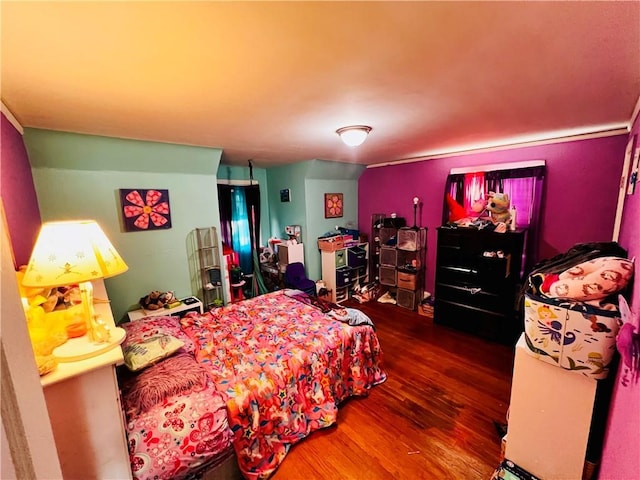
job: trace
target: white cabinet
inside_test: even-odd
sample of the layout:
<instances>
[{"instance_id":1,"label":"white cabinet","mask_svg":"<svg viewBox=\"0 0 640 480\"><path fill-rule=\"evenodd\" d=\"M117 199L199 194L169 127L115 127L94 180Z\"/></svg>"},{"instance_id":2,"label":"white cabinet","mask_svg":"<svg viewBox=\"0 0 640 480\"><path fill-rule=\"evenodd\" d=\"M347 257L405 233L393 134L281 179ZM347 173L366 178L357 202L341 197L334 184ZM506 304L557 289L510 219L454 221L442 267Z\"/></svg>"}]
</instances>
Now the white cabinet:
<instances>
[{"instance_id":1,"label":"white cabinet","mask_svg":"<svg viewBox=\"0 0 640 480\"><path fill-rule=\"evenodd\" d=\"M357 244L342 248L331 252L321 251L322 271L322 278L326 284L326 288L331 292L331 302L340 302L346 300L355 286L363 286L369 282L368 273L368 243L357 243Z\"/></svg>"},{"instance_id":2,"label":"white cabinet","mask_svg":"<svg viewBox=\"0 0 640 480\"><path fill-rule=\"evenodd\" d=\"M131 474L124 422L115 370L116 365L123 364L123 356L120 346L116 346L103 354L76 362L60 363L55 370L40 378L43 389L62 472L65 479L131 479ZM101 302L95 304L95 311L109 325L114 326L113 317L108 302ZM99 299L107 299L103 281L95 281L94 286L94 298Z\"/></svg>"},{"instance_id":3,"label":"white cabinet","mask_svg":"<svg viewBox=\"0 0 640 480\"><path fill-rule=\"evenodd\" d=\"M540 361L527 353L523 333L516 347L505 456L510 460L537 477L547 479L578 479L582 478L596 393L597 381L574 372Z\"/></svg>"}]
</instances>

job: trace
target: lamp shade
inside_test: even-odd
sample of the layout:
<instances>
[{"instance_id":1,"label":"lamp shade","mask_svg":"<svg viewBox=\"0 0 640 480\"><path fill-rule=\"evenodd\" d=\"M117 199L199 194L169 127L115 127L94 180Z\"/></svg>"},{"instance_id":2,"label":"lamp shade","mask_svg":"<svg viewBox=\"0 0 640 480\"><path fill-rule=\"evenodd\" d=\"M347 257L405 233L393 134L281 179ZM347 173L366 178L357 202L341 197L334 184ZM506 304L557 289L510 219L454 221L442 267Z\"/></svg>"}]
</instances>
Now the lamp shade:
<instances>
[{"instance_id":1,"label":"lamp shade","mask_svg":"<svg viewBox=\"0 0 640 480\"><path fill-rule=\"evenodd\" d=\"M362 144L366 139L369 133L372 129L371 127L362 125L343 127L337 130L336 132L340 137L345 144L352 147L358 146Z\"/></svg>"},{"instance_id":2,"label":"lamp shade","mask_svg":"<svg viewBox=\"0 0 640 480\"><path fill-rule=\"evenodd\" d=\"M113 276L127 271L128 267L110 242L101 228L95 221L87 220L82 221L50 222L43 224L31 256L22 282L25 287L52 287L79 283Z\"/></svg>"}]
</instances>

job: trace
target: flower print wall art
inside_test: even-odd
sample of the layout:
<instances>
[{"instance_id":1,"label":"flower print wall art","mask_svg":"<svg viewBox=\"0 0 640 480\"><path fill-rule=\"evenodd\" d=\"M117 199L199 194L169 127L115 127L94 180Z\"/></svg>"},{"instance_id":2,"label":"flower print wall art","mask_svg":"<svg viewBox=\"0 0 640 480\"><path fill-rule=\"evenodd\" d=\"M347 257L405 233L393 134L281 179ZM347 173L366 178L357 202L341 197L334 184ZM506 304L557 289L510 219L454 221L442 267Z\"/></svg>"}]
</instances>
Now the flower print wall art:
<instances>
[{"instance_id":1,"label":"flower print wall art","mask_svg":"<svg viewBox=\"0 0 640 480\"><path fill-rule=\"evenodd\" d=\"M343 193L325 193L325 218L337 218L343 216Z\"/></svg>"},{"instance_id":2,"label":"flower print wall art","mask_svg":"<svg viewBox=\"0 0 640 480\"><path fill-rule=\"evenodd\" d=\"M134 231L143 231L165 229L171 228L171 220L169 198L168 190L152 189L120 189L120 197L124 223L125 231L129 232Z\"/></svg>"}]
</instances>

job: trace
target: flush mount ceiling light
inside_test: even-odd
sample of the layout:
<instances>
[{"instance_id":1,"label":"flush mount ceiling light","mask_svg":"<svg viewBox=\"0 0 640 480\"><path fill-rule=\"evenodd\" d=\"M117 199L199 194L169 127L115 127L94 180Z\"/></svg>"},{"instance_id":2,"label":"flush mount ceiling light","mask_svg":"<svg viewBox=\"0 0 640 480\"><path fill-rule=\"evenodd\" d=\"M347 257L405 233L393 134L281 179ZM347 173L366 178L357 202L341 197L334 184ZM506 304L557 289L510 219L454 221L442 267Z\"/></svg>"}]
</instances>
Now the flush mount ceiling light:
<instances>
[{"instance_id":1,"label":"flush mount ceiling light","mask_svg":"<svg viewBox=\"0 0 640 480\"><path fill-rule=\"evenodd\" d=\"M354 147L361 145L365 140L367 136L372 129L371 127L362 125L358 125L354 126L349 126L340 128L336 132L340 137L345 144L349 146Z\"/></svg>"}]
</instances>

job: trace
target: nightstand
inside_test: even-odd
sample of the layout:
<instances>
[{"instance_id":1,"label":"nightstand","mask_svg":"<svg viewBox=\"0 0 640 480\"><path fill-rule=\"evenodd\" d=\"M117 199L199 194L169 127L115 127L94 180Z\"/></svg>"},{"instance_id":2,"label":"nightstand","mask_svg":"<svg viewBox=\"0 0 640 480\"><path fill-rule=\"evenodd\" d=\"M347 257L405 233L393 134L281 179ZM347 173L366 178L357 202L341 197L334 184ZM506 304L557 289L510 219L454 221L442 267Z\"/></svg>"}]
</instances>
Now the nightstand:
<instances>
[{"instance_id":1,"label":"nightstand","mask_svg":"<svg viewBox=\"0 0 640 480\"><path fill-rule=\"evenodd\" d=\"M104 353L79 361L59 363L55 370L41 377L41 381L62 471L64 478L103 479L131 479L131 473L124 420L115 368L123 363L122 351L119 345ZM93 281L96 313L110 326L115 326L103 280Z\"/></svg>"},{"instance_id":2,"label":"nightstand","mask_svg":"<svg viewBox=\"0 0 640 480\"><path fill-rule=\"evenodd\" d=\"M141 318L157 316L177 316L182 317L190 312L203 313L203 303L196 297L188 297L180 300L182 303L176 307L167 309L168 308L162 308L154 310L139 309L128 312L129 321L133 321L140 320Z\"/></svg>"}]
</instances>

